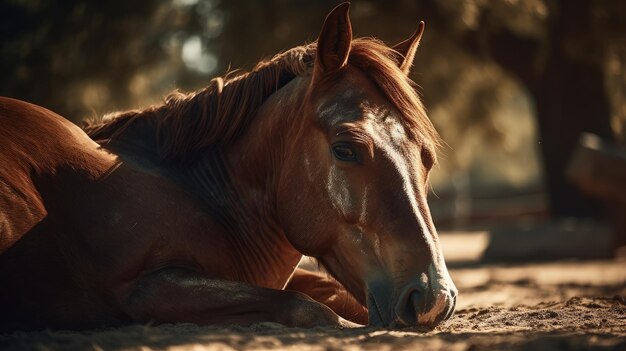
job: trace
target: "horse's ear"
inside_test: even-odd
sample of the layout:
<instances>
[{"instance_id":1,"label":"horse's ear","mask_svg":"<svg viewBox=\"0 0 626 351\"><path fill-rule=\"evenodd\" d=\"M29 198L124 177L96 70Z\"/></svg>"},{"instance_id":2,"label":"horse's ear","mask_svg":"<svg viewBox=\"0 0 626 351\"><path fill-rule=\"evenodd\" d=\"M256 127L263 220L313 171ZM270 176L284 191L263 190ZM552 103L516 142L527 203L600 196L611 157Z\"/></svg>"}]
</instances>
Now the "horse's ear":
<instances>
[{"instance_id":1,"label":"horse's ear","mask_svg":"<svg viewBox=\"0 0 626 351\"><path fill-rule=\"evenodd\" d=\"M394 46L393 49L400 54L399 60L399 67L404 73L408 75L410 71L411 67L425 27L425 23L421 21L418 26L417 30L411 37L404 41Z\"/></svg>"},{"instance_id":2,"label":"horse's ear","mask_svg":"<svg viewBox=\"0 0 626 351\"><path fill-rule=\"evenodd\" d=\"M336 72L347 64L352 38L352 31L348 13L350 3L346 2L337 6L330 12L326 18L321 32L317 41L317 50L314 68L314 77L320 77L325 74Z\"/></svg>"}]
</instances>

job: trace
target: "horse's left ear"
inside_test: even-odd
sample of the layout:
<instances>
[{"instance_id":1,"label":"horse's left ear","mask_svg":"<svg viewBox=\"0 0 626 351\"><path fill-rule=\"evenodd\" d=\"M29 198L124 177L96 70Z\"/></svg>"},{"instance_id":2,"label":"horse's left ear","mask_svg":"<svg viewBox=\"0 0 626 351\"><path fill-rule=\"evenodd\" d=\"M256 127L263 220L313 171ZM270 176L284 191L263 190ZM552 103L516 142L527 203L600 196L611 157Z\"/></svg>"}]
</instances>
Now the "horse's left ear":
<instances>
[{"instance_id":1,"label":"horse's left ear","mask_svg":"<svg viewBox=\"0 0 626 351\"><path fill-rule=\"evenodd\" d=\"M404 41L394 46L393 50L400 54L399 61L399 67L404 73L408 75L410 71L411 67L425 27L425 23L421 21L418 26L417 30L411 37Z\"/></svg>"},{"instance_id":2,"label":"horse's left ear","mask_svg":"<svg viewBox=\"0 0 626 351\"><path fill-rule=\"evenodd\" d=\"M326 18L321 32L317 41L317 50L314 68L314 80L324 74L336 72L347 64L352 38L352 31L348 13L350 3L346 2L337 6L330 12Z\"/></svg>"}]
</instances>

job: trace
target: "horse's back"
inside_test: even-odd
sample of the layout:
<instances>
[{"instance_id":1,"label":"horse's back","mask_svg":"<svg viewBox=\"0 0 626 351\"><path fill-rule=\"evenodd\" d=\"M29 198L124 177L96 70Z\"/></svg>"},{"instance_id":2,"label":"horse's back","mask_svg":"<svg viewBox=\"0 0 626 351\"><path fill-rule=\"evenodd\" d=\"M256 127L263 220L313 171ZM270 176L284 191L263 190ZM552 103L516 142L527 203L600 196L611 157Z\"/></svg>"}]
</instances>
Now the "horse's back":
<instances>
[{"instance_id":1,"label":"horse's back","mask_svg":"<svg viewBox=\"0 0 626 351\"><path fill-rule=\"evenodd\" d=\"M97 154L97 145L76 126L55 113L42 107L11 98L0 97L0 253L4 252L47 215L45 202L34 183L34 178L47 174L54 174L59 168L64 166L96 173L103 165Z\"/></svg>"}]
</instances>

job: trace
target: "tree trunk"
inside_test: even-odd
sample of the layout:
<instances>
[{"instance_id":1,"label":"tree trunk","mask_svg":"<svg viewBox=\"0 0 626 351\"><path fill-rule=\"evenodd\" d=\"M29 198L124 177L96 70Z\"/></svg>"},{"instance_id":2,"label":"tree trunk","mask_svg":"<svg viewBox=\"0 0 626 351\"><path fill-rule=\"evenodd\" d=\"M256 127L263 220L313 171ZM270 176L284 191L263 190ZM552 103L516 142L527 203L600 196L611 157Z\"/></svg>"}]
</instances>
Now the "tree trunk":
<instances>
[{"instance_id":1,"label":"tree trunk","mask_svg":"<svg viewBox=\"0 0 626 351\"><path fill-rule=\"evenodd\" d=\"M596 217L603 215L603 208L597 201L589 198L566 179L565 170L582 132L591 132L610 142L615 140L610 124L611 111L604 80L604 49L602 39L593 36L592 0L560 0L552 10L548 19L549 27L544 47L539 43L506 30L486 34L489 36L487 49L499 65L511 73L525 86L535 103L539 132L539 141L542 154L550 211L553 216Z\"/></svg>"}]
</instances>

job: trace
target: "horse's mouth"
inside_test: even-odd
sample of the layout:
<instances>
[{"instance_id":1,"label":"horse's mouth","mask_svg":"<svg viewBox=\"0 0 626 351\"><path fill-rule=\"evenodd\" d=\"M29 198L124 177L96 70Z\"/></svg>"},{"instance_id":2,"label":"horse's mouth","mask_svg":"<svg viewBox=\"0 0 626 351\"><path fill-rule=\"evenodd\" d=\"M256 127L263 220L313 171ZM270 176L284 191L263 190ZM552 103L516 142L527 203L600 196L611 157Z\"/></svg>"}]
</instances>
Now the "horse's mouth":
<instances>
[{"instance_id":1,"label":"horse's mouth","mask_svg":"<svg viewBox=\"0 0 626 351\"><path fill-rule=\"evenodd\" d=\"M368 294L367 302L369 321L370 326L380 327L384 327L388 325L384 319L380 307L375 298L373 294Z\"/></svg>"}]
</instances>

